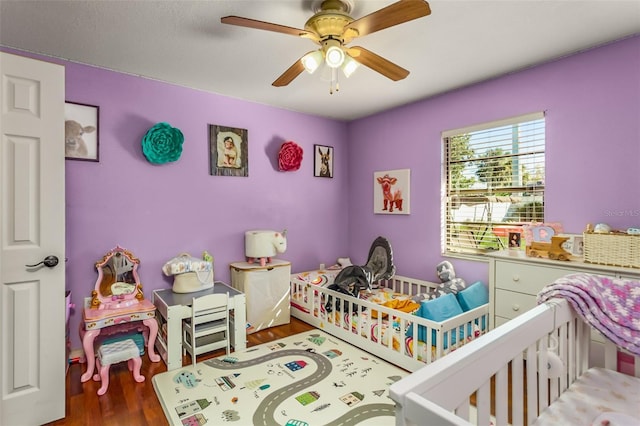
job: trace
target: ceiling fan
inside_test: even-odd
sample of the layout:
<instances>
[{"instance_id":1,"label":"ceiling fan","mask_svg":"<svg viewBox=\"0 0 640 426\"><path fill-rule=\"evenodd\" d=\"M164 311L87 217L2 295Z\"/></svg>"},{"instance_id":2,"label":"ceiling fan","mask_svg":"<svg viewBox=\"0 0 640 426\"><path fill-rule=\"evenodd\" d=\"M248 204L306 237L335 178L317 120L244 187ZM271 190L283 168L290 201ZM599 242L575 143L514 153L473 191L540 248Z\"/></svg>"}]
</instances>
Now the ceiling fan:
<instances>
[{"instance_id":1,"label":"ceiling fan","mask_svg":"<svg viewBox=\"0 0 640 426\"><path fill-rule=\"evenodd\" d=\"M320 45L319 49L308 52L299 59L271 84L277 87L286 86L305 70L312 73L324 62L332 71L332 81L330 92L337 89L337 69L341 68L347 77L361 64L396 82L408 76L409 71L370 51L361 46L347 47L354 39L400 24L429 15L431 11L428 2L421 0L401 0L361 18L353 19L349 14L353 8L354 0L315 0L312 5L314 15L306 21L305 30L237 16L228 16L221 18L221 23L239 26L276 32L309 39Z\"/></svg>"}]
</instances>

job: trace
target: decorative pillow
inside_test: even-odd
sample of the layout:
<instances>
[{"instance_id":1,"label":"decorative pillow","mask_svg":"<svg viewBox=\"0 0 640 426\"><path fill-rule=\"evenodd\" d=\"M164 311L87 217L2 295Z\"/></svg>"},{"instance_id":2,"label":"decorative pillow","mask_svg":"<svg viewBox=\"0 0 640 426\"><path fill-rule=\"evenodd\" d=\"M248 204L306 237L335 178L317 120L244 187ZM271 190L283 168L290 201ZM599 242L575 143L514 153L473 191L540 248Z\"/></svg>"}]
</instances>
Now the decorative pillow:
<instances>
[{"instance_id":1,"label":"decorative pillow","mask_svg":"<svg viewBox=\"0 0 640 426\"><path fill-rule=\"evenodd\" d=\"M414 315L434 321L440 322L460 314L463 312L454 294L449 293L435 299L422 301L420 307ZM426 342L426 327L422 326L418 326L418 340ZM406 331L406 336L413 337L413 328L412 326ZM436 331L432 329L432 340L435 341L436 335ZM447 346L445 343L445 349Z\"/></svg>"},{"instance_id":2,"label":"decorative pillow","mask_svg":"<svg viewBox=\"0 0 640 426\"><path fill-rule=\"evenodd\" d=\"M489 297L488 290L482 282L478 281L473 284L472 285L456 294L456 297L462 310L466 312L488 303L489 301Z\"/></svg>"},{"instance_id":3,"label":"decorative pillow","mask_svg":"<svg viewBox=\"0 0 640 426\"><path fill-rule=\"evenodd\" d=\"M482 282L478 281L456 295L458 301L462 309L466 312L488 303L489 301L489 297L488 290ZM478 324L478 319L475 320L475 324L483 330L486 330L486 319L483 315L481 324ZM471 330L469 330L469 334L471 334Z\"/></svg>"},{"instance_id":4,"label":"decorative pillow","mask_svg":"<svg viewBox=\"0 0 640 426\"><path fill-rule=\"evenodd\" d=\"M423 301L420 309L422 317L439 322L450 318L463 312L454 294L449 293L435 299Z\"/></svg>"}]
</instances>

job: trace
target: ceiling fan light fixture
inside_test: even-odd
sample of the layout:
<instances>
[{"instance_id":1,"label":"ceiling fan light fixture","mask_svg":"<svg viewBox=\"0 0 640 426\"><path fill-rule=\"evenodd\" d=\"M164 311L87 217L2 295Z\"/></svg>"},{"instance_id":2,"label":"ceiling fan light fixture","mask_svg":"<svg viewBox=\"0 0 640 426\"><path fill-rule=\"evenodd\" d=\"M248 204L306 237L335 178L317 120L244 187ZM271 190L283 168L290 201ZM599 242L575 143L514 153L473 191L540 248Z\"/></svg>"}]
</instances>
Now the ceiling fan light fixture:
<instances>
[{"instance_id":1,"label":"ceiling fan light fixture","mask_svg":"<svg viewBox=\"0 0 640 426\"><path fill-rule=\"evenodd\" d=\"M346 56L342 65L341 68L345 76L348 78L358 69L360 65L357 61L352 58L348 56Z\"/></svg>"},{"instance_id":2,"label":"ceiling fan light fixture","mask_svg":"<svg viewBox=\"0 0 640 426\"><path fill-rule=\"evenodd\" d=\"M431 11L427 0L400 0L358 19L354 19L349 15L356 0L305 0L305 3L311 3L314 13L306 22L303 29L237 16L227 16L220 18L223 24L233 25L279 33L307 39L321 45L317 54L305 54L303 58L297 60L271 84L276 87L286 86L305 70L310 73L317 72L318 67L331 72L331 91L338 91L338 67L348 77L354 72L357 65L347 58L353 59L361 65L365 66L391 80L397 81L407 77L409 71L378 55L362 47L346 47L356 38L370 34L429 15ZM318 62L318 54L322 57Z\"/></svg>"},{"instance_id":3,"label":"ceiling fan light fixture","mask_svg":"<svg viewBox=\"0 0 640 426\"><path fill-rule=\"evenodd\" d=\"M313 74L317 70L321 64L323 60L322 52L320 50L316 50L308 53L302 57L301 61L305 69L309 74Z\"/></svg>"},{"instance_id":4,"label":"ceiling fan light fixture","mask_svg":"<svg viewBox=\"0 0 640 426\"><path fill-rule=\"evenodd\" d=\"M343 63L345 59L345 54L341 47L335 46L330 46L326 51L325 56L325 60L327 65L332 68L336 68L340 67Z\"/></svg>"}]
</instances>

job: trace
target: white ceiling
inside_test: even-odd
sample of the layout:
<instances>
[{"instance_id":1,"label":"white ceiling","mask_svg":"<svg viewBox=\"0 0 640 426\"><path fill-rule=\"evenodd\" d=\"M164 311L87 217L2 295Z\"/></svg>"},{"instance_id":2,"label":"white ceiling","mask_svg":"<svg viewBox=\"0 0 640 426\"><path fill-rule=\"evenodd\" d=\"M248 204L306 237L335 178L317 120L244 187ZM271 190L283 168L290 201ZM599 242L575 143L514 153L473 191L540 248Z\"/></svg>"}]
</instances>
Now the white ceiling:
<instances>
[{"instance_id":1,"label":"white ceiling","mask_svg":"<svg viewBox=\"0 0 640 426\"><path fill-rule=\"evenodd\" d=\"M360 45L411 71L406 79L394 82L367 68L361 66L350 79L340 78L340 92L330 95L328 82L320 75L303 73L286 87L276 88L270 84L300 57L317 46L309 40L278 33L221 24L220 17L234 15L300 28L313 13L310 0L127 1L1 1L0 6L0 45L10 47L151 78L228 96L321 116L351 120L590 48L635 34L640 34L640 0L538 0L534 1L516 0L430 0L431 15L356 39L351 45ZM350 16L357 19L395 2L391 0L356 0Z\"/></svg>"}]
</instances>

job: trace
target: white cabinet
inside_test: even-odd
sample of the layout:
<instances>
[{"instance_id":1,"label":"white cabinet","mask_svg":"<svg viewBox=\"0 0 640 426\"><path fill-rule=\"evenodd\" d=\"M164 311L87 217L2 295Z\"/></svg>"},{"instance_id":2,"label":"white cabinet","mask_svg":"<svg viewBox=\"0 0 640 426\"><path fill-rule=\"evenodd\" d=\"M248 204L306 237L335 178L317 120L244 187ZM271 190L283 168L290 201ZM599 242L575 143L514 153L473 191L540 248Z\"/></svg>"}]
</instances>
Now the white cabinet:
<instances>
[{"instance_id":1,"label":"white cabinet","mask_svg":"<svg viewBox=\"0 0 640 426\"><path fill-rule=\"evenodd\" d=\"M231 283L233 287L245 293L247 310L247 333L253 333L266 328L289 323L290 319L290 285L291 263L280 259L274 259L263 267L258 263L236 262L230 264L231 276Z\"/></svg>"},{"instance_id":2,"label":"white cabinet","mask_svg":"<svg viewBox=\"0 0 640 426\"><path fill-rule=\"evenodd\" d=\"M498 326L536 306L536 296L543 287L557 279L572 273L589 273L640 280L640 269L625 268L591 264L585 263L581 260L561 261L527 257L523 251L506 250L488 255L490 259L489 281L490 285L490 317L492 322L491 327Z\"/></svg>"},{"instance_id":3,"label":"white cabinet","mask_svg":"<svg viewBox=\"0 0 640 426\"><path fill-rule=\"evenodd\" d=\"M629 279L640 280L640 269L616 267L586 263L581 260L562 261L528 257L521 251L514 251L505 250L488 255L490 259L489 281L490 285L490 320L491 328L499 326L536 306L538 292L545 286L566 275L576 273L588 273ZM604 358L603 337L596 330L592 331L591 366L603 366Z\"/></svg>"}]
</instances>

